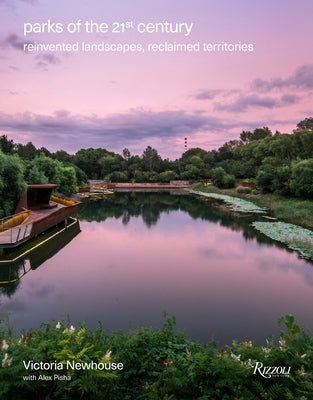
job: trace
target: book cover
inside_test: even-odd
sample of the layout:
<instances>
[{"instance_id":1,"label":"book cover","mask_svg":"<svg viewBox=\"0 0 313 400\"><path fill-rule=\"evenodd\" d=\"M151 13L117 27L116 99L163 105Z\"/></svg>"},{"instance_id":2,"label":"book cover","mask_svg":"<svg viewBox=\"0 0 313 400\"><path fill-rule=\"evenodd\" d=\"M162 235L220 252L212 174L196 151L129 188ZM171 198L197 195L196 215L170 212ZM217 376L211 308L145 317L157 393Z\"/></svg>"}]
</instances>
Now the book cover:
<instances>
[{"instance_id":1,"label":"book cover","mask_svg":"<svg viewBox=\"0 0 313 400\"><path fill-rule=\"evenodd\" d=\"M310 399L313 395L312 315L313 285L312 265L313 121L312 4L311 0L265 2L192 0L146 1L0 0L0 214L0 359L0 396L17 399L35 398L178 399Z\"/></svg>"}]
</instances>

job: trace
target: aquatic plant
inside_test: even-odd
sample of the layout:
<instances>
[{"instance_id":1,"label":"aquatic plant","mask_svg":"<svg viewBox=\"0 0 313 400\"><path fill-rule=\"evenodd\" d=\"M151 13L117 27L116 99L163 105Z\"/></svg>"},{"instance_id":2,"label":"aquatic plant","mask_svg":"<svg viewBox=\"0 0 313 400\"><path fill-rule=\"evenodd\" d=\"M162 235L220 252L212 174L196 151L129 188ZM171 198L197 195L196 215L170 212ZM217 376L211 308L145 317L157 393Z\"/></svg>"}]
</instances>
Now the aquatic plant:
<instances>
[{"instance_id":1,"label":"aquatic plant","mask_svg":"<svg viewBox=\"0 0 313 400\"><path fill-rule=\"evenodd\" d=\"M267 212L269 210L265 207L261 207L249 201L239 198L221 194L211 192L207 192L195 191L193 190L189 192L191 193L211 198L225 201L229 206L230 209L237 212L262 213L260 214L262 214Z\"/></svg>"},{"instance_id":2,"label":"aquatic plant","mask_svg":"<svg viewBox=\"0 0 313 400\"><path fill-rule=\"evenodd\" d=\"M258 221L251 224L259 231L272 239L279 241L287 245L287 247L300 253L302 257L307 258L313 258L313 232L309 230L296 225L283 222L262 222Z\"/></svg>"}]
</instances>

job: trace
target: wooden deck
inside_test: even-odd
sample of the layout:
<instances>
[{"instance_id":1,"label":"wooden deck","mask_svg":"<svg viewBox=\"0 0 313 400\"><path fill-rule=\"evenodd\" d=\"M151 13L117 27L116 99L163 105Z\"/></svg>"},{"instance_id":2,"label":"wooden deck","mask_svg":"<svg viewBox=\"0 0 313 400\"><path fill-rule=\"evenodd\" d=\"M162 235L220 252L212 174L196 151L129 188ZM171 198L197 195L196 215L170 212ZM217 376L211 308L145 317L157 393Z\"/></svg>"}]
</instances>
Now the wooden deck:
<instances>
[{"instance_id":1,"label":"wooden deck","mask_svg":"<svg viewBox=\"0 0 313 400\"><path fill-rule=\"evenodd\" d=\"M29 211L29 216L25 222L17 226L0 233L0 247L6 247L15 246L28 240L29 238L39 234L49 228L68 218L79 211L80 203L76 203L69 206L65 206L55 202L51 202L55 206L52 208L46 208Z\"/></svg>"}]
</instances>

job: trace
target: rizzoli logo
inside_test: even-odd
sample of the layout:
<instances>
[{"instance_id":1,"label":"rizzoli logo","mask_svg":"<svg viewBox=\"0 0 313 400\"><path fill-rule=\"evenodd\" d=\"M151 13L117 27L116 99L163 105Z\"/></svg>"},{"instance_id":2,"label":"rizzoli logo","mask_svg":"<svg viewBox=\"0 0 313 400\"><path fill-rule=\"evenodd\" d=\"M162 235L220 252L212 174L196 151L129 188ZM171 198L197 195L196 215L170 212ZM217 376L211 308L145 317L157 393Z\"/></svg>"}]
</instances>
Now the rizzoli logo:
<instances>
[{"instance_id":1,"label":"rizzoli logo","mask_svg":"<svg viewBox=\"0 0 313 400\"><path fill-rule=\"evenodd\" d=\"M290 373L291 367L283 366L264 366L262 362L256 362L253 373L254 375L259 374L264 378L269 379L275 377L288 377Z\"/></svg>"}]
</instances>

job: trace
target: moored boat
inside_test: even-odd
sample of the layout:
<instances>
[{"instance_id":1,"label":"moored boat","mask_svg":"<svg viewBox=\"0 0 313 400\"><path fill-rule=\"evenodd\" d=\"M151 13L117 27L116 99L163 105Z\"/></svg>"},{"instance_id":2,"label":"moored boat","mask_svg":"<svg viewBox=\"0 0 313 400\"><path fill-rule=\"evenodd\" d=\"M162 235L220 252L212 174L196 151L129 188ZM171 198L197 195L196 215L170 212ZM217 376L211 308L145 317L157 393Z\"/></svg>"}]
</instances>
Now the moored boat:
<instances>
[{"instance_id":1,"label":"moored boat","mask_svg":"<svg viewBox=\"0 0 313 400\"><path fill-rule=\"evenodd\" d=\"M28 185L26 193L20 198L14 215L0 220L0 248L8 248L15 247L37 235L45 231L51 227L58 224L79 211L81 203L65 197L53 195L52 191L57 188L56 184L36 184Z\"/></svg>"}]
</instances>

